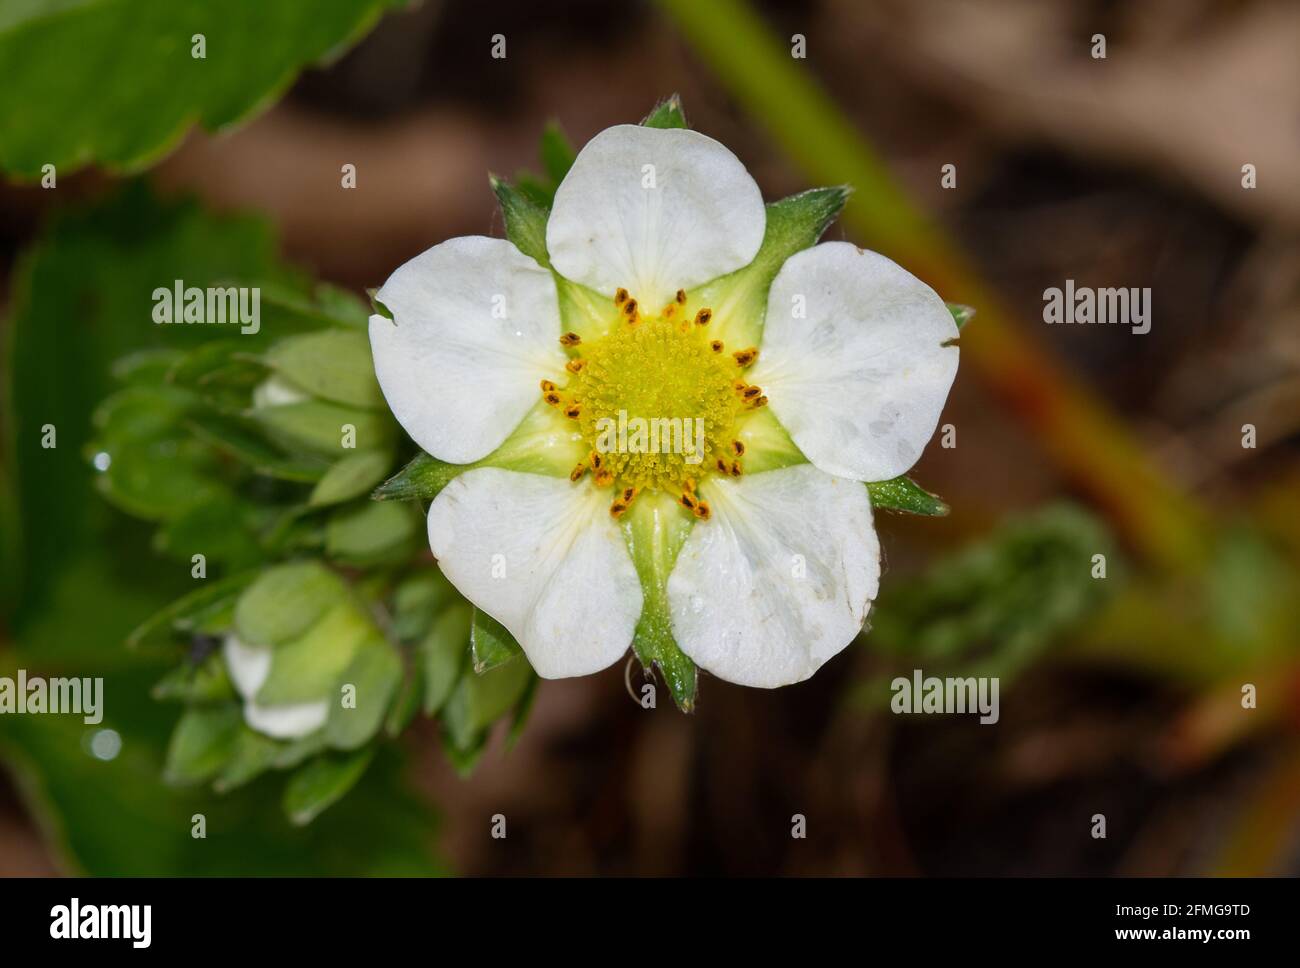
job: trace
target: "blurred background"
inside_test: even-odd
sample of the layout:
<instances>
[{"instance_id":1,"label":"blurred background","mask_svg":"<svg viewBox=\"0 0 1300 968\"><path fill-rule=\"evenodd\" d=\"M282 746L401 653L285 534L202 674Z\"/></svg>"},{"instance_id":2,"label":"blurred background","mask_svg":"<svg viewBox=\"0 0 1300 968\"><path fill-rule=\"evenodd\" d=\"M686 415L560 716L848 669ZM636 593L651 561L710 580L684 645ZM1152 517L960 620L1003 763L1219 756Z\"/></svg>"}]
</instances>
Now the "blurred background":
<instances>
[{"instance_id":1,"label":"blurred background","mask_svg":"<svg viewBox=\"0 0 1300 968\"><path fill-rule=\"evenodd\" d=\"M1300 37L1300 6L1287 1L975 0L645 3L429 1L389 13L332 65L305 70L269 108L227 131L193 130L138 176L92 167L59 178L57 192L14 181L0 189L0 283L11 327L23 266L62 211L90 211L138 177L166 202L187 197L217 215L252 213L270 222L283 260L360 295L421 250L454 235L503 233L486 175L538 168L537 137L554 120L576 147L608 125L639 120L665 95L680 93L690 125L730 146L772 200L819 184L852 183L857 193L829 234L883 252L977 314L962 332L962 366L941 422L955 426L955 448L934 440L911 476L952 506L948 518L878 516L887 565L871 631L805 683L769 693L702 678L695 713L679 714L665 692L649 711L627 695L622 664L591 678L541 683L527 727L508 752L503 725L468 777L447 764L432 723L419 718L385 754L382 769L304 832L268 819L256 789L231 793L224 821L235 869L338 873L1039 875L1300 873ZM159 756L144 743L132 793L102 770L77 726L45 738L0 718L0 874L203 873L184 822L159 817ZM106 676L111 702L136 705L141 735L166 735L176 711L148 698L157 669L125 656L121 637L168 599L149 572L150 530L105 507L95 511L97 547L122 587L75 575L0 632L8 663ZM929 675L999 675L1002 718L891 715L888 682L919 667ZM1152 330L1043 324L1043 291L1070 279L1085 287L1151 287ZM76 319L66 320L57 348L70 361L81 351ZM371 826L405 831L382 849L364 843ZM216 796L191 790L171 819ZM340 191L339 169L356 164L357 189ZM492 814L508 817L507 839L489 837ZM64 568L28 551L19 568ZM807 838L791 838L792 815L807 817ZM1097 553L1107 554L1107 578L1091 577ZM1242 708L1243 685L1256 686L1257 708ZM956 187L941 187L943 165L956 165ZM494 34L505 35L506 58L490 56ZM790 57L793 35L803 35L807 58ZM400 810L384 785L403 777ZM1106 58L1093 58L1094 34L1105 35Z\"/></svg>"}]
</instances>

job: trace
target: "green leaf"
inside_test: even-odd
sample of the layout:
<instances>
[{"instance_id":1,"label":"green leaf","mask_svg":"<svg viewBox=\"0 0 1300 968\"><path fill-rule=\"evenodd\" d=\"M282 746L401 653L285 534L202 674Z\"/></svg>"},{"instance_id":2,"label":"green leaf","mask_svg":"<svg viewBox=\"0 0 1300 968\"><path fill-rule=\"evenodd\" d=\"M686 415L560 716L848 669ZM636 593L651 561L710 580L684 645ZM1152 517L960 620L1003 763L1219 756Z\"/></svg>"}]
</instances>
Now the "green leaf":
<instances>
[{"instance_id":1,"label":"green leaf","mask_svg":"<svg viewBox=\"0 0 1300 968\"><path fill-rule=\"evenodd\" d=\"M235 627L242 641L248 645L273 646L298 638L319 621L326 611L336 606L346 593L342 580L319 561L307 560L279 565L264 571L240 597L234 616Z\"/></svg>"},{"instance_id":2,"label":"green leaf","mask_svg":"<svg viewBox=\"0 0 1300 968\"><path fill-rule=\"evenodd\" d=\"M337 703L339 695L335 688L357 653L369 639L378 636L378 632L368 618L349 597L338 602L300 637L274 647L270 672L255 696L259 705L272 706L316 701L325 698Z\"/></svg>"},{"instance_id":3,"label":"green leaf","mask_svg":"<svg viewBox=\"0 0 1300 968\"><path fill-rule=\"evenodd\" d=\"M293 775L287 783L284 796L284 811L295 826L305 826L338 801L354 787L368 768L374 755L374 749L365 749L345 755L324 755L310 762Z\"/></svg>"},{"instance_id":4,"label":"green leaf","mask_svg":"<svg viewBox=\"0 0 1300 968\"><path fill-rule=\"evenodd\" d=\"M376 637L363 644L356 652L340 681L341 686L352 686L355 690L355 705L346 705L340 701L341 690L336 690L326 727L326 741L332 748L347 750L356 749L370 740L382 724L402 679L404 665L396 652L384 639Z\"/></svg>"},{"instance_id":5,"label":"green leaf","mask_svg":"<svg viewBox=\"0 0 1300 968\"><path fill-rule=\"evenodd\" d=\"M522 649L507 629L486 613L475 606L470 633L470 648L474 672L480 675L522 656Z\"/></svg>"},{"instance_id":6,"label":"green leaf","mask_svg":"<svg viewBox=\"0 0 1300 968\"><path fill-rule=\"evenodd\" d=\"M415 539L420 530L419 523L410 506L396 503L365 502L339 509L332 513L326 528L326 552L329 558L342 564L358 567L372 566L404 559L415 546Z\"/></svg>"},{"instance_id":7,"label":"green leaf","mask_svg":"<svg viewBox=\"0 0 1300 968\"><path fill-rule=\"evenodd\" d=\"M689 294L692 307L705 306L712 307L720 338L730 346L760 345L770 284L789 257L815 244L830 224L838 217L849 197L851 188L841 186L812 189L766 205L767 218L764 239L754 260L743 268L705 284Z\"/></svg>"},{"instance_id":8,"label":"green leaf","mask_svg":"<svg viewBox=\"0 0 1300 968\"><path fill-rule=\"evenodd\" d=\"M436 567L426 567L402 580L395 590L393 598L393 633L399 641L409 642L423 637L430 627L437 612L444 604L459 597L451 585Z\"/></svg>"},{"instance_id":9,"label":"green leaf","mask_svg":"<svg viewBox=\"0 0 1300 968\"><path fill-rule=\"evenodd\" d=\"M659 103L641 122L644 126L659 128L685 128L689 127L686 120L679 95L674 94Z\"/></svg>"},{"instance_id":10,"label":"green leaf","mask_svg":"<svg viewBox=\"0 0 1300 968\"><path fill-rule=\"evenodd\" d=\"M870 496L872 507L876 509L930 516L943 516L949 514L949 507L937 496L926 491L905 475L890 480L866 484Z\"/></svg>"},{"instance_id":11,"label":"green leaf","mask_svg":"<svg viewBox=\"0 0 1300 968\"><path fill-rule=\"evenodd\" d=\"M186 129L196 121L210 131L227 128L275 102L303 67L336 55L370 29L390 0L317 0L309 4L264 3L259 0L230 0L216 5L202 0L120 0L116 2L10 3L0 17L0 169L35 178L47 162L58 166L60 176L91 162L126 169L140 168L179 143ZM205 37L205 57L194 57L193 36ZM111 71L113 84L103 83Z\"/></svg>"},{"instance_id":12,"label":"green leaf","mask_svg":"<svg viewBox=\"0 0 1300 968\"><path fill-rule=\"evenodd\" d=\"M314 396L337 403L371 409L385 408L385 401L375 376L369 340L365 332L347 329L325 329L288 337L277 342L267 354L266 363L295 385Z\"/></svg>"},{"instance_id":13,"label":"green leaf","mask_svg":"<svg viewBox=\"0 0 1300 968\"><path fill-rule=\"evenodd\" d=\"M164 776L168 783L179 785L200 783L213 777L233 753L242 719L239 707L234 702L216 706L194 706L183 714L174 731L167 752Z\"/></svg>"},{"instance_id":14,"label":"green leaf","mask_svg":"<svg viewBox=\"0 0 1300 968\"><path fill-rule=\"evenodd\" d=\"M127 647L133 649L150 642L170 641L175 634L192 634L200 630L206 619L217 612L229 611L233 616L233 606L244 589L252 583L257 573L251 571L216 580L207 580L193 591L176 600L135 628L126 640Z\"/></svg>"},{"instance_id":15,"label":"green leaf","mask_svg":"<svg viewBox=\"0 0 1300 968\"><path fill-rule=\"evenodd\" d=\"M548 179L556 186L564 179L576 158L575 150L560 126L553 120L546 124L541 138L540 153L543 169Z\"/></svg>"},{"instance_id":16,"label":"green leaf","mask_svg":"<svg viewBox=\"0 0 1300 968\"><path fill-rule=\"evenodd\" d=\"M368 411L315 399L254 408L250 415L271 437L287 449L330 458L341 456L348 448L343 445L348 434L355 449L387 449L395 439L395 426L387 412Z\"/></svg>"},{"instance_id":17,"label":"green leaf","mask_svg":"<svg viewBox=\"0 0 1300 968\"><path fill-rule=\"evenodd\" d=\"M550 264L546 246L546 226L550 212L524 193L493 174L490 178L490 185L498 200L504 220L506 237L523 253L537 261L541 266L549 268Z\"/></svg>"},{"instance_id":18,"label":"green leaf","mask_svg":"<svg viewBox=\"0 0 1300 968\"><path fill-rule=\"evenodd\" d=\"M219 654L213 654L196 666L186 662L172 669L155 685L151 693L153 698L160 701L175 701L187 703L207 703L235 699L235 693L226 670L225 663Z\"/></svg>"},{"instance_id":19,"label":"green leaf","mask_svg":"<svg viewBox=\"0 0 1300 968\"><path fill-rule=\"evenodd\" d=\"M527 662L511 662L480 675L463 675L442 710L442 721L453 747L462 751L471 750L480 744L490 726L511 709L524 697L534 674Z\"/></svg>"},{"instance_id":20,"label":"green leaf","mask_svg":"<svg viewBox=\"0 0 1300 968\"><path fill-rule=\"evenodd\" d=\"M265 440L259 428L245 417L212 413L193 413L188 425L199 439L244 463L257 474L298 483L311 483L321 479L328 466L327 462L319 457L288 456Z\"/></svg>"},{"instance_id":21,"label":"green leaf","mask_svg":"<svg viewBox=\"0 0 1300 968\"><path fill-rule=\"evenodd\" d=\"M436 714L449 697L460 678L468 655L472 618L472 607L462 601L450 607L434 620L433 624L418 646L417 657L424 684L423 710L428 717Z\"/></svg>"},{"instance_id":22,"label":"green leaf","mask_svg":"<svg viewBox=\"0 0 1300 968\"><path fill-rule=\"evenodd\" d=\"M308 501L311 507L320 507L345 502L361 496L369 491L382 480L391 463L390 454L382 451L358 451L342 458L333 464L313 489Z\"/></svg>"},{"instance_id":23,"label":"green leaf","mask_svg":"<svg viewBox=\"0 0 1300 968\"><path fill-rule=\"evenodd\" d=\"M690 532L694 519L684 513L671 497L660 493L642 495L623 518L621 526L643 590L643 609L634 633L633 648L642 665L647 668L656 667L660 670L679 708L684 712L692 712L696 693L697 677L695 664L679 649L672 634L667 589L667 581L680 550Z\"/></svg>"},{"instance_id":24,"label":"green leaf","mask_svg":"<svg viewBox=\"0 0 1300 968\"><path fill-rule=\"evenodd\" d=\"M965 305L953 303L945 303L953 317L959 331L963 329L967 322L976 315L976 310L972 307Z\"/></svg>"}]
</instances>

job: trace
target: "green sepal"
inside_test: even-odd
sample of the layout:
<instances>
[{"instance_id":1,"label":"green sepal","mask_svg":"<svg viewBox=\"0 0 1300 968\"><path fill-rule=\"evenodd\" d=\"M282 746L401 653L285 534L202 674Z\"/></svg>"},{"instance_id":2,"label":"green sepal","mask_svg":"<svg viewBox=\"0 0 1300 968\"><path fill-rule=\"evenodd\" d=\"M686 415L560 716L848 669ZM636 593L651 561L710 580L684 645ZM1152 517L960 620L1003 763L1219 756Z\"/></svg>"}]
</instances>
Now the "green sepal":
<instances>
[{"instance_id":1,"label":"green sepal","mask_svg":"<svg viewBox=\"0 0 1300 968\"><path fill-rule=\"evenodd\" d=\"M758 345L761 341L762 327L766 312L768 292L774 278L789 257L815 244L827 228L840 214L852 191L846 186L812 189L766 205L766 229L760 249L749 265L705 284L689 294L692 306L712 307L720 338L730 346Z\"/></svg>"},{"instance_id":2,"label":"green sepal","mask_svg":"<svg viewBox=\"0 0 1300 968\"><path fill-rule=\"evenodd\" d=\"M506 237L523 253L532 258L545 268L551 268L546 246L546 227L550 212L527 194L495 175L489 175L490 185L498 200L504 220Z\"/></svg>"},{"instance_id":3,"label":"green sepal","mask_svg":"<svg viewBox=\"0 0 1300 968\"><path fill-rule=\"evenodd\" d=\"M506 628L486 613L475 606L470 631L470 650L474 672L480 675L507 663L522 655L522 648Z\"/></svg>"},{"instance_id":4,"label":"green sepal","mask_svg":"<svg viewBox=\"0 0 1300 968\"><path fill-rule=\"evenodd\" d=\"M945 303L953 317L959 331L975 316L976 312L975 308L970 306L954 303Z\"/></svg>"},{"instance_id":5,"label":"green sepal","mask_svg":"<svg viewBox=\"0 0 1300 968\"><path fill-rule=\"evenodd\" d=\"M374 490L371 497L377 500L432 500L459 474L481 467L496 467L514 471L565 478L586 453L582 445L573 440L571 428L557 410L539 402L504 443L491 454L481 460L467 464L451 464L421 452L398 473Z\"/></svg>"},{"instance_id":6,"label":"green sepal","mask_svg":"<svg viewBox=\"0 0 1300 968\"><path fill-rule=\"evenodd\" d=\"M658 128L689 128L679 95L675 93L658 103L655 107L640 123L644 126Z\"/></svg>"},{"instance_id":7,"label":"green sepal","mask_svg":"<svg viewBox=\"0 0 1300 968\"><path fill-rule=\"evenodd\" d=\"M552 120L545 125L540 142L540 156L545 174L555 187L564 179L576 158L576 153L568 138L558 123Z\"/></svg>"},{"instance_id":8,"label":"green sepal","mask_svg":"<svg viewBox=\"0 0 1300 968\"><path fill-rule=\"evenodd\" d=\"M323 755L308 763L291 776L286 786L283 799L283 808L291 823L297 826L304 826L310 823L325 810L343 797L362 777L374 757L374 748L370 747L352 753Z\"/></svg>"},{"instance_id":9,"label":"green sepal","mask_svg":"<svg viewBox=\"0 0 1300 968\"><path fill-rule=\"evenodd\" d=\"M643 590L643 609L634 632L633 649L644 668L656 667L660 670L679 708L685 713L693 710L697 686L696 666L678 647L672 633L667 590L668 577L694 522L667 494L647 493L639 498L620 523Z\"/></svg>"},{"instance_id":10,"label":"green sepal","mask_svg":"<svg viewBox=\"0 0 1300 968\"><path fill-rule=\"evenodd\" d=\"M938 496L926 491L905 475L890 480L866 484L873 509L931 516L943 516L949 514L949 507Z\"/></svg>"}]
</instances>

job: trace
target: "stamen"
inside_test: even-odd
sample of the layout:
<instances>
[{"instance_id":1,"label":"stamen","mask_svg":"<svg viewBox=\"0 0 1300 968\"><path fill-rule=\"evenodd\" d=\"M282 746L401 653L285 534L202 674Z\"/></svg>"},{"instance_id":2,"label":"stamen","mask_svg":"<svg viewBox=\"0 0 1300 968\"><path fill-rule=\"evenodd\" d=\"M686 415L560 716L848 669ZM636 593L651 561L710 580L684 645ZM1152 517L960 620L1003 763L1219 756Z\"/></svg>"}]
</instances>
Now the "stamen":
<instances>
[{"instance_id":1,"label":"stamen","mask_svg":"<svg viewBox=\"0 0 1300 968\"><path fill-rule=\"evenodd\" d=\"M729 470L730 476L735 477L742 477L743 469L739 461L732 460Z\"/></svg>"},{"instance_id":2,"label":"stamen","mask_svg":"<svg viewBox=\"0 0 1300 968\"><path fill-rule=\"evenodd\" d=\"M741 392L741 396L747 401L752 401L760 396L762 392L760 387L753 385L749 385Z\"/></svg>"},{"instance_id":3,"label":"stamen","mask_svg":"<svg viewBox=\"0 0 1300 968\"><path fill-rule=\"evenodd\" d=\"M621 500L616 500L610 505L609 512L615 519L620 517L628 510L628 505Z\"/></svg>"},{"instance_id":4,"label":"stamen","mask_svg":"<svg viewBox=\"0 0 1300 968\"><path fill-rule=\"evenodd\" d=\"M741 440L733 440L731 443L731 449L733 454L738 457L743 456L745 452L745 446Z\"/></svg>"},{"instance_id":5,"label":"stamen","mask_svg":"<svg viewBox=\"0 0 1300 968\"><path fill-rule=\"evenodd\" d=\"M578 482L586 473L588 469L586 462L581 462L576 465L569 475L571 482Z\"/></svg>"},{"instance_id":6,"label":"stamen","mask_svg":"<svg viewBox=\"0 0 1300 968\"><path fill-rule=\"evenodd\" d=\"M614 302L616 306L622 306L629 298L629 291L621 287L616 290L614 297Z\"/></svg>"},{"instance_id":7,"label":"stamen","mask_svg":"<svg viewBox=\"0 0 1300 968\"><path fill-rule=\"evenodd\" d=\"M679 502L688 509L693 511L697 506L698 502L690 493L684 492L679 496Z\"/></svg>"},{"instance_id":8,"label":"stamen","mask_svg":"<svg viewBox=\"0 0 1300 968\"><path fill-rule=\"evenodd\" d=\"M710 344L712 351L716 353L721 353L725 347L721 340L713 340Z\"/></svg>"},{"instance_id":9,"label":"stamen","mask_svg":"<svg viewBox=\"0 0 1300 968\"><path fill-rule=\"evenodd\" d=\"M729 473L729 468L727 462L722 458L718 458L715 463L715 465L720 472L724 474Z\"/></svg>"},{"instance_id":10,"label":"stamen","mask_svg":"<svg viewBox=\"0 0 1300 968\"><path fill-rule=\"evenodd\" d=\"M695 323L702 326L708 324L712 317L712 310L708 308L702 308L697 313L695 317Z\"/></svg>"},{"instance_id":11,"label":"stamen","mask_svg":"<svg viewBox=\"0 0 1300 968\"><path fill-rule=\"evenodd\" d=\"M589 455L589 461L593 470L600 470L604 465L604 459L602 454L597 451L591 451Z\"/></svg>"},{"instance_id":12,"label":"stamen","mask_svg":"<svg viewBox=\"0 0 1300 968\"><path fill-rule=\"evenodd\" d=\"M585 360L581 358L570 359L566 364L566 370L571 373L579 373L585 365Z\"/></svg>"},{"instance_id":13,"label":"stamen","mask_svg":"<svg viewBox=\"0 0 1300 968\"><path fill-rule=\"evenodd\" d=\"M554 391L550 391L543 394L543 399L548 405L557 406L561 403L561 397L559 393Z\"/></svg>"},{"instance_id":14,"label":"stamen","mask_svg":"<svg viewBox=\"0 0 1300 968\"><path fill-rule=\"evenodd\" d=\"M557 390L557 386L554 382L544 379L540 381L540 386L543 392L549 392Z\"/></svg>"},{"instance_id":15,"label":"stamen","mask_svg":"<svg viewBox=\"0 0 1300 968\"><path fill-rule=\"evenodd\" d=\"M710 507L706 501L701 500L693 510L694 515L702 520L708 520L711 515L711 511Z\"/></svg>"},{"instance_id":16,"label":"stamen","mask_svg":"<svg viewBox=\"0 0 1300 968\"><path fill-rule=\"evenodd\" d=\"M748 367L758 358L758 347L750 347L743 350L737 351L732 354L738 366L742 368Z\"/></svg>"},{"instance_id":17,"label":"stamen","mask_svg":"<svg viewBox=\"0 0 1300 968\"><path fill-rule=\"evenodd\" d=\"M614 473L608 468L601 468L594 472L593 479L597 487L604 487L613 483L614 479Z\"/></svg>"},{"instance_id":18,"label":"stamen","mask_svg":"<svg viewBox=\"0 0 1300 968\"><path fill-rule=\"evenodd\" d=\"M752 409L757 409L767 405L768 404L768 400L767 396L763 395L749 402L748 406Z\"/></svg>"},{"instance_id":19,"label":"stamen","mask_svg":"<svg viewBox=\"0 0 1300 968\"><path fill-rule=\"evenodd\" d=\"M684 289L678 289L675 295L675 299L678 304L684 304L686 301L687 295Z\"/></svg>"},{"instance_id":20,"label":"stamen","mask_svg":"<svg viewBox=\"0 0 1300 968\"><path fill-rule=\"evenodd\" d=\"M581 413L581 406L577 403L573 403L564 410L565 416L571 419L578 419Z\"/></svg>"},{"instance_id":21,"label":"stamen","mask_svg":"<svg viewBox=\"0 0 1300 968\"><path fill-rule=\"evenodd\" d=\"M567 332L558 339L562 346L569 347L579 345L582 341L580 336L574 332Z\"/></svg>"},{"instance_id":22,"label":"stamen","mask_svg":"<svg viewBox=\"0 0 1300 968\"><path fill-rule=\"evenodd\" d=\"M629 322L634 323L639 320L638 309L638 304L636 299L630 299L622 306L622 311L627 317Z\"/></svg>"}]
</instances>

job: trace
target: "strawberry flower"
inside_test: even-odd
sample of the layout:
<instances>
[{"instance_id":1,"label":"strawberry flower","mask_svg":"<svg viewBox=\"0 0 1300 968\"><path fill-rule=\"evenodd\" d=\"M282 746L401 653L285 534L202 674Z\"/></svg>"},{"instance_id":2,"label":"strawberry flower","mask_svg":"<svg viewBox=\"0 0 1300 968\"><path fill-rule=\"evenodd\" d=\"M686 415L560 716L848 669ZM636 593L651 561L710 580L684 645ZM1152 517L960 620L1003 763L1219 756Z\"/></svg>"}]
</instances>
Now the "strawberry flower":
<instances>
[{"instance_id":1,"label":"strawberry flower","mask_svg":"<svg viewBox=\"0 0 1300 968\"><path fill-rule=\"evenodd\" d=\"M828 189L765 207L759 189L739 160L724 145L690 129L621 125L603 131L583 148L559 186L543 231L522 250L510 241L480 237L452 238L399 267L376 295L386 313L370 317L370 337L378 380L396 417L416 443L455 474L428 508L429 543L444 573L463 595L510 630L541 677L591 674L617 661L629 647L665 667L684 657L707 672L735 683L772 688L806 679L860 633L878 588L880 552L866 483L895 479L914 464L933 433L959 363L954 317L934 291L890 260L841 241L811 245L829 219L813 220L802 209L845 195Z\"/></svg>"}]
</instances>

